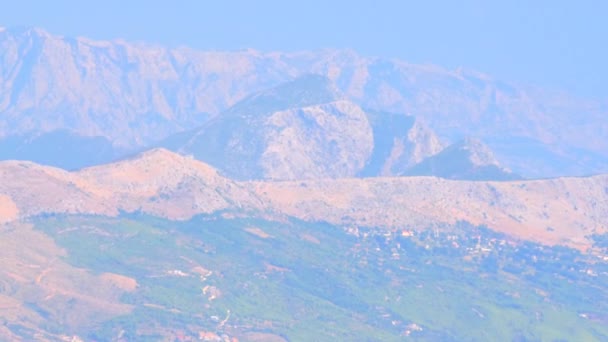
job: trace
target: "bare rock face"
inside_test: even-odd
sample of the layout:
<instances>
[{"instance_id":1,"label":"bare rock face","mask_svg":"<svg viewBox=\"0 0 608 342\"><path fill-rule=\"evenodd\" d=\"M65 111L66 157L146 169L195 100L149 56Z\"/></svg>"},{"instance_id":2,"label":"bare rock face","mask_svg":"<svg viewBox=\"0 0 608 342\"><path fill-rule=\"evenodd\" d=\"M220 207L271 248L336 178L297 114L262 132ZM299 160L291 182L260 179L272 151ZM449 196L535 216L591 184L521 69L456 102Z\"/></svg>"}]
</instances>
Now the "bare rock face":
<instances>
[{"instance_id":1,"label":"bare rock face","mask_svg":"<svg viewBox=\"0 0 608 342\"><path fill-rule=\"evenodd\" d=\"M338 101L331 103L277 112L272 114L266 122L270 132L265 138L266 147L260 159L260 163L265 178L283 180L287 180L319 178L334 178L354 176L364 165L373 149L373 142L372 131L365 114L361 108L348 101Z\"/></svg>"}]
</instances>

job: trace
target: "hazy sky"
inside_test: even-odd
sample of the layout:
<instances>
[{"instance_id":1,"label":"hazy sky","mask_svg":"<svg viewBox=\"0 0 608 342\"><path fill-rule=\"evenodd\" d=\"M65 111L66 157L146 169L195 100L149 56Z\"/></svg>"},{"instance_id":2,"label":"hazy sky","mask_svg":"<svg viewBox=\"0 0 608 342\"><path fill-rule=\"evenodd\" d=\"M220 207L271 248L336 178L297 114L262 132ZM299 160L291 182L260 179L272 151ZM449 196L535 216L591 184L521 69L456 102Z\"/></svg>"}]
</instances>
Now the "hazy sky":
<instances>
[{"instance_id":1,"label":"hazy sky","mask_svg":"<svg viewBox=\"0 0 608 342\"><path fill-rule=\"evenodd\" d=\"M351 48L365 55L400 58L412 62L438 64L449 68L464 67L485 72L504 80L565 89L580 94L608 98L608 86L604 84L608 77L608 1L521 0L493 1L471 0L379 1L334 1L328 0L284 1L131 1L127 0L83 1L3 1L0 22L2 26L37 26L56 34L104 39L119 38L159 43L172 46L183 45L204 49L228 49L253 48L265 51L313 49L326 47Z\"/></svg>"}]
</instances>

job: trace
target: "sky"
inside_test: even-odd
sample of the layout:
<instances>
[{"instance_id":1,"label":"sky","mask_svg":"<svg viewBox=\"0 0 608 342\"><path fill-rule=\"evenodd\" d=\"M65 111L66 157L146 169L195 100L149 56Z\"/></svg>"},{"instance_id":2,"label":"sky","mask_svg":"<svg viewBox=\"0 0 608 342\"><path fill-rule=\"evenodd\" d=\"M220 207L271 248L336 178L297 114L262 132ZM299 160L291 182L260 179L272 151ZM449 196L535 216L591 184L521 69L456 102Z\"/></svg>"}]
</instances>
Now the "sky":
<instances>
[{"instance_id":1,"label":"sky","mask_svg":"<svg viewBox=\"0 0 608 342\"><path fill-rule=\"evenodd\" d=\"M0 27L36 26L55 34L71 36L84 36L96 39L122 39L155 43L170 46L188 46L200 49L231 50L252 48L263 51L281 50L288 51L329 48L350 48L364 55L401 59L414 63L430 63L453 69L460 67L484 72L505 81L564 90L583 96L608 99L608 86L603 85L608 76L608 1L601 0L555 1L537 0L484 1L480 0L430 0L420 1L398 0L391 1L369 0L244 1L227 0L217 1L147 1L133 0L77 1L59 0L53 1L1 0Z\"/></svg>"}]
</instances>

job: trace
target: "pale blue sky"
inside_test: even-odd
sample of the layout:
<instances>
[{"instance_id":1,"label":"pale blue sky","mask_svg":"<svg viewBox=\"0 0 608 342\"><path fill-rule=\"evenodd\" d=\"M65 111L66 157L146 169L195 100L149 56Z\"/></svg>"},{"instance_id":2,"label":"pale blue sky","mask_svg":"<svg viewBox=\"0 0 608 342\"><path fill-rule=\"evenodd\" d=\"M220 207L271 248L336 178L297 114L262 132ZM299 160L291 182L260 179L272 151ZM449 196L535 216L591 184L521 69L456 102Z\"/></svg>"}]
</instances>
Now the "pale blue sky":
<instances>
[{"instance_id":1,"label":"pale blue sky","mask_svg":"<svg viewBox=\"0 0 608 342\"><path fill-rule=\"evenodd\" d=\"M598 96L608 99L608 87L604 84L608 76L608 1L596 0L563 1L532 0L484 1L480 0L370 1L335 1L325 0L287 1L130 1L126 0L86 1L21 1L4 1L0 15L0 26L38 26L52 33L101 39L121 38L158 43L172 46L185 45L202 49L227 49L254 48L264 51L313 49L329 47L352 48L365 55L400 58L411 62L436 64L451 68L462 66L488 73L503 80L535 84L551 88L560 88L584 95Z\"/></svg>"}]
</instances>

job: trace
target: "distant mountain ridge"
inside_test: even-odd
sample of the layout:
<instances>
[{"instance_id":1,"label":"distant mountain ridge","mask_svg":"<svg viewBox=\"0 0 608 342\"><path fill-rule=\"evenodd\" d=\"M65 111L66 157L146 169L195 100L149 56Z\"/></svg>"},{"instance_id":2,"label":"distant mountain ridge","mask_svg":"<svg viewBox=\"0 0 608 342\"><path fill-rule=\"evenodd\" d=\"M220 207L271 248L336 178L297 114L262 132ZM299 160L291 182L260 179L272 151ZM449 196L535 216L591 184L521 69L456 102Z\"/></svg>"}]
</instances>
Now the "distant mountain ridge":
<instances>
[{"instance_id":1,"label":"distant mountain ridge","mask_svg":"<svg viewBox=\"0 0 608 342\"><path fill-rule=\"evenodd\" d=\"M561 175L584 175L608 171L608 124L605 119L607 108L599 101L579 99L563 94L510 85L482 74L461 69L450 71L435 66L411 64L396 60L363 57L349 50L330 50L290 53L273 52L263 53L252 50L233 52L205 52L184 48L172 49L151 45L121 41L104 41L56 36L39 29L5 29L0 32L0 135L6 138L64 130L83 137L102 137L121 149L140 149L178 132L201 125L254 92L268 89L306 74L318 74L327 77L346 98L363 108L415 116L435 131L442 141L454 143L466 136L474 136L484 141L504 164L525 177L547 177Z\"/></svg>"}]
</instances>

